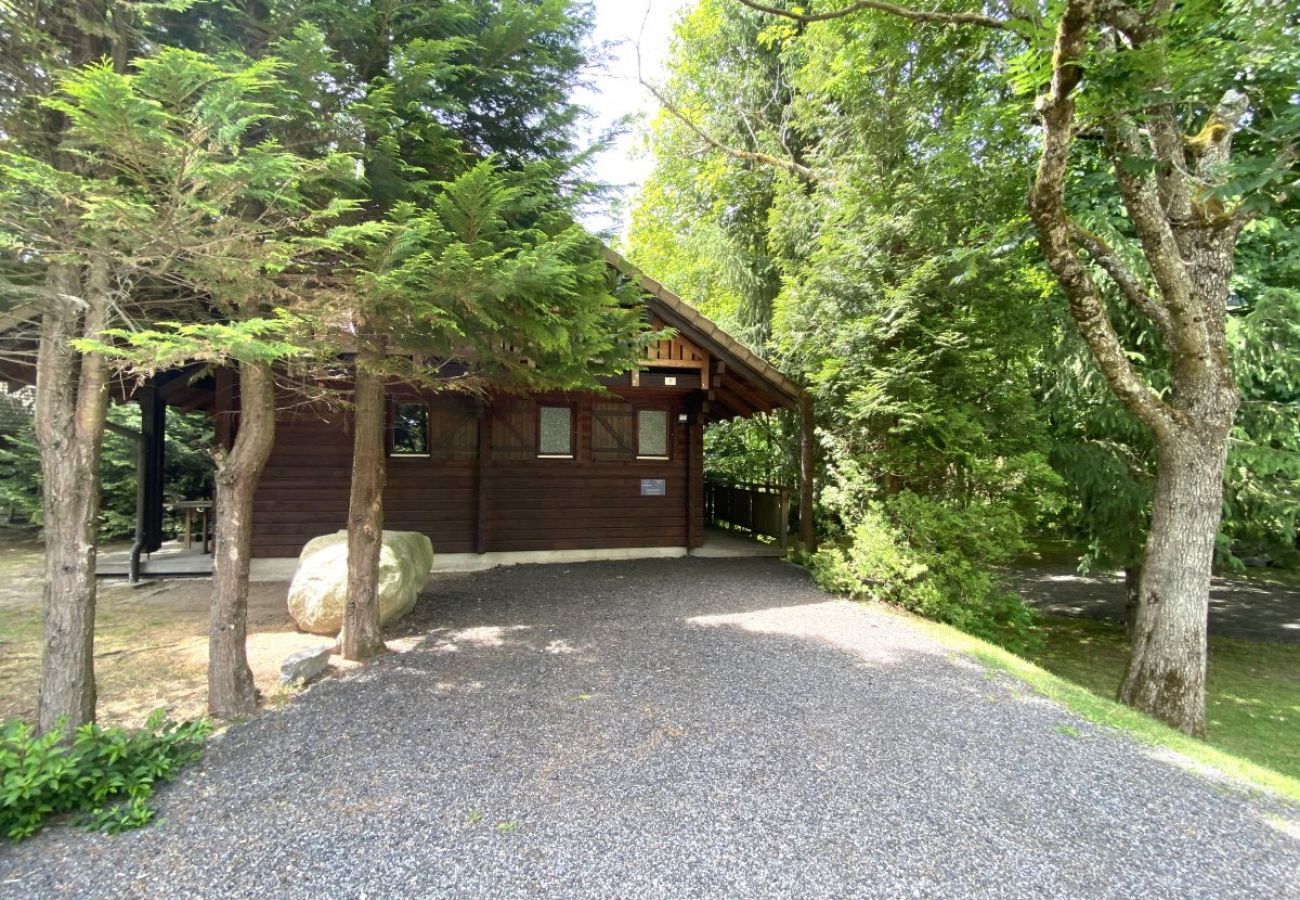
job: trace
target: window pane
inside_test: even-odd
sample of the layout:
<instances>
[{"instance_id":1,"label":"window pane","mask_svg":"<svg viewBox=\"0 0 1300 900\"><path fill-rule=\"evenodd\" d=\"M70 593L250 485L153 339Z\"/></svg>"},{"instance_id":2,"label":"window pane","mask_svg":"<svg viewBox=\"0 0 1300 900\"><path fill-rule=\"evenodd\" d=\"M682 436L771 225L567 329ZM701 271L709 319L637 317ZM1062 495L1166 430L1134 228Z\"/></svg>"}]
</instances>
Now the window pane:
<instances>
[{"instance_id":1,"label":"window pane","mask_svg":"<svg viewBox=\"0 0 1300 900\"><path fill-rule=\"evenodd\" d=\"M667 439L667 412L663 410L639 410L637 416L638 456L668 456Z\"/></svg>"},{"instance_id":2,"label":"window pane","mask_svg":"<svg viewBox=\"0 0 1300 900\"><path fill-rule=\"evenodd\" d=\"M540 433L539 452L544 455L571 455L571 409L567 407L540 407Z\"/></svg>"},{"instance_id":3,"label":"window pane","mask_svg":"<svg viewBox=\"0 0 1300 900\"><path fill-rule=\"evenodd\" d=\"M400 402L395 405L393 425L393 455L425 454L428 452L428 406L423 403Z\"/></svg>"}]
</instances>

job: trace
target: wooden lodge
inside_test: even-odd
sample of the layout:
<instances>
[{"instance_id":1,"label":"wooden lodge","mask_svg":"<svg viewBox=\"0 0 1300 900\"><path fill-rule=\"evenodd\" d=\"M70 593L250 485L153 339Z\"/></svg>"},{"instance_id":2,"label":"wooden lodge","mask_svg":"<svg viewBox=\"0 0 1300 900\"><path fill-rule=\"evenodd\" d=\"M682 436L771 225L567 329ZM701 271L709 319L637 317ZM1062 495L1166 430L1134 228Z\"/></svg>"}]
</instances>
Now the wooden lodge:
<instances>
[{"instance_id":1,"label":"wooden lodge","mask_svg":"<svg viewBox=\"0 0 1300 900\"><path fill-rule=\"evenodd\" d=\"M683 555L705 543L706 510L731 522L784 539L789 493L768 492L738 499L734 488L705 499L703 429L710 423L800 406L801 388L679 298L608 250L607 263L639 283L652 326L672 329L672 336L653 344L634 370L607 381L608 394L552 392L525 397L502 395L480 398L448 392L424 394L398 384L389 389L388 463L384 500L386 529L425 532L434 544L437 570L478 568L511 562ZM255 502L253 546L255 577L287 576L304 544L313 537L346 527L353 437L348 412L291 405L278 414L275 447L262 476ZM162 544L163 502L161 484L164 406L201 409L216 417L218 440L230 438L238 388L229 372L199 381L171 372L134 393L141 407L138 551L148 554Z\"/></svg>"}]
</instances>

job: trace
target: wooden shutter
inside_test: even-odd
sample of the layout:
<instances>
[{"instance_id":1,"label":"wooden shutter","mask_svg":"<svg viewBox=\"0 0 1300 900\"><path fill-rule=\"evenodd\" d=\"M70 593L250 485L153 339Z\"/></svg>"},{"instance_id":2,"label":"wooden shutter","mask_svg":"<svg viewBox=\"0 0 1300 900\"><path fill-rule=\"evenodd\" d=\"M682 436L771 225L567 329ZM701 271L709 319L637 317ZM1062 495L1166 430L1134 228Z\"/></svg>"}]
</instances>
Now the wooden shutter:
<instances>
[{"instance_id":1,"label":"wooden shutter","mask_svg":"<svg viewBox=\"0 0 1300 900\"><path fill-rule=\"evenodd\" d=\"M532 400L502 399L493 404L492 441L492 457L498 460L527 460L536 458L536 410Z\"/></svg>"},{"instance_id":2,"label":"wooden shutter","mask_svg":"<svg viewBox=\"0 0 1300 900\"><path fill-rule=\"evenodd\" d=\"M634 413L630 404L614 402L597 402L592 405L592 459L608 461L630 460L635 457Z\"/></svg>"},{"instance_id":3,"label":"wooden shutter","mask_svg":"<svg viewBox=\"0 0 1300 900\"><path fill-rule=\"evenodd\" d=\"M478 455L478 414L477 405L471 398L450 396L436 398L430 405L429 415L430 455L433 459L456 461L475 460Z\"/></svg>"}]
</instances>

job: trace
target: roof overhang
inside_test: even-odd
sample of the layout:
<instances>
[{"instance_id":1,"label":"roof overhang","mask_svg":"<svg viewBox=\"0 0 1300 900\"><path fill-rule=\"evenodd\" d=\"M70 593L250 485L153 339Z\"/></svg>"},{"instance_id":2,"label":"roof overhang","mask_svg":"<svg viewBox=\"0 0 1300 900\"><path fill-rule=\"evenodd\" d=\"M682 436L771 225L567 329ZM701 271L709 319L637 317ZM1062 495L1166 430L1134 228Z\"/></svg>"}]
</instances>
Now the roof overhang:
<instances>
[{"instance_id":1,"label":"roof overhang","mask_svg":"<svg viewBox=\"0 0 1300 900\"><path fill-rule=\"evenodd\" d=\"M646 275L628 260L609 248L604 248L604 255L608 264L636 283L645 294L646 305L651 313L691 342L708 351L716 362L707 387L721 407L711 418L725 419L779 408L792 409L797 408L803 390L798 384L657 281Z\"/></svg>"}]
</instances>

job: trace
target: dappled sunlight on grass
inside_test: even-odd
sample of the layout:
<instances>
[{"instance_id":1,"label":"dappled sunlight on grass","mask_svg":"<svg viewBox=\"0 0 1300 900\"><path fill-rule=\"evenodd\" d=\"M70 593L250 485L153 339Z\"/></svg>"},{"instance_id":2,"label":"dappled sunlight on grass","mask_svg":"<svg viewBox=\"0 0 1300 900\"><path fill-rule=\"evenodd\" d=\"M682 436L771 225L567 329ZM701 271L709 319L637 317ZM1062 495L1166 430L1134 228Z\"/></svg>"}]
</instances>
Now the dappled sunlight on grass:
<instances>
[{"instance_id":1,"label":"dappled sunlight on grass","mask_svg":"<svg viewBox=\"0 0 1300 900\"><path fill-rule=\"evenodd\" d=\"M1300 646L1251 641L1211 635L1207 711L1208 743L1293 777L1300 777ZM1102 697L1113 698L1127 662L1128 644L1122 625L1099 621L1047 618L1042 622L1043 650L1030 658L1040 666L1082 686Z\"/></svg>"},{"instance_id":2,"label":"dappled sunlight on grass","mask_svg":"<svg viewBox=\"0 0 1300 900\"><path fill-rule=\"evenodd\" d=\"M1123 639L1121 626L1116 640L1107 642L1102 634L1093 633L1094 646L1085 652L1061 652L1060 647L1071 647L1067 632L1073 628L1091 629L1106 624L1073 620L1047 620L1045 648L1033 662L943 624L909 616L917 630L926 633L947 646L968 653L988 667L1014 675L1034 691L1094 723L1119 730L1152 748L1153 757L1184 767L1207 766L1228 777L1275 792L1300 802L1300 780L1271 757L1270 752L1296 753L1295 716L1287 716L1286 728L1293 733L1284 740L1250 740L1248 750L1233 745L1231 729L1212 727L1210 742L1194 739L1111 699L1123 665L1123 655L1114 648ZM1265 652L1276 650L1295 664L1297 647L1235 641L1246 648L1263 648ZM1295 703L1295 673L1293 668L1281 674L1288 703ZM1104 650L1113 662L1091 666L1081 663L1081 657ZM1086 679L1075 680L1059 670L1072 668L1083 673ZM1211 704L1213 708L1216 677L1212 671ZM1119 668L1114 668L1113 659L1120 659Z\"/></svg>"}]
</instances>

